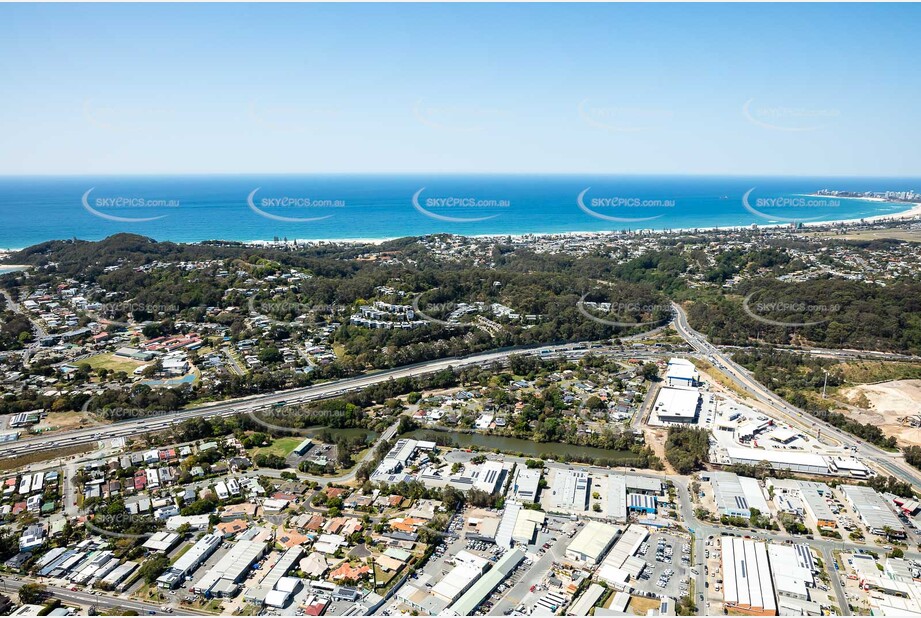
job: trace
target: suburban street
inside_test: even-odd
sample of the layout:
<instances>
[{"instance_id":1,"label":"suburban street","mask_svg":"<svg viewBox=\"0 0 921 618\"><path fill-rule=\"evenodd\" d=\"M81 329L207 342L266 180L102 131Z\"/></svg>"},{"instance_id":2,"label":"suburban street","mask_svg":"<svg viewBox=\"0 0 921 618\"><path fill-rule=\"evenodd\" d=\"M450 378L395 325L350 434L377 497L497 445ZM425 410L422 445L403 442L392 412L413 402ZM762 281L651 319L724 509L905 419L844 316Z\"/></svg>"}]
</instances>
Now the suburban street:
<instances>
[{"instance_id":1,"label":"suburban street","mask_svg":"<svg viewBox=\"0 0 921 618\"><path fill-rule=\"evenodd\" d=\"M0 446L0 455L11 456L29 451L96 442L101 440L159 430L191 418L250 414L281 404L294 404L332 397L397 378L424 375L448 369L506 363L512 354L529 354L544 357L560 357L585 353L584 348L575 349L572 343L561 345L511 349L433 361L297 389L244 398L143 418L132 419L101 427L94 427L39 436ZM683 309L675 305L674 327L697 354L712 361L738 388L811 434L819 421L777 397L719 349L690 327ZM694 515L694 502L689 493L689 477L644 471L631 473L670 481L676 489L679 513L694 538L694 552L691 566L696 600L702 613L707 611L705 544L708 537L739 533L740 529L699 521ZM921 473L908 467L898 454L885 452L830 426L822 425L822 432L881 469L921 487ZM145 612L159 609L154 605L62 589L52 589L56 597L77 602L92 602L105 607L123 607ZM398 423L393 423L349 470L335 477L297 474L299 478L316 482L352 482L361 464L373 459L377 445L396 436ZM826 539L814 539L807 543L821 554L829 569L833 563L832 552L837 550L854 551L867 546ZM595 353L654 359L663 355L646 351L603 347L592 349ZM511 608L527 591L530 580L526 578L517 584L494 610ZM73 516L76 509L69 480L76 468L76 460L65 466L64 490L67 497L64 511ZM804 543L804 538L777 532L748 531L753 537L780 543L789 542ZM830 570L832 586L842 613L849 616L847 599L836 572ZM634 417L632 426L637 429L655 396L654 388ZM561 557L550 551L534 567L535 572ZM445 459L458 461L472 458L474 454L455 450ZM568 468L568 464L546 462L549 468ZM921 554L906 551L906 558L920 559ZM23 582L7 581L7 587L18 587ZM592 472L605 473L611 471L588 467ZM507 460L524 460L510 455L502 455ZM268 476L276 476L275 471L265 470ZM686 356L681 353L669 353L670 356Z\"/></svg>"},{"instance_id":2,"label":"suburban street","mask_svg":"<svg viewBox=\"0 0 921 618\"><path fill-rule=\"evenodd\" d=\"M133 610L142 615L148 614L155 615L168 615L174 612L162 611L159 605L103 594L94 594L87 592L70 590L66 588L54 586L46 586L47 592L52 596L62 601L86 606L93 605L99 608L126 610ZM37 580L13 579L7 576L0 584L0 593L15 596L21 586L31 583L37 583ZM182 615L200 615L205 616L211 614L182 608Z\"/></svg>"}]
</instances>

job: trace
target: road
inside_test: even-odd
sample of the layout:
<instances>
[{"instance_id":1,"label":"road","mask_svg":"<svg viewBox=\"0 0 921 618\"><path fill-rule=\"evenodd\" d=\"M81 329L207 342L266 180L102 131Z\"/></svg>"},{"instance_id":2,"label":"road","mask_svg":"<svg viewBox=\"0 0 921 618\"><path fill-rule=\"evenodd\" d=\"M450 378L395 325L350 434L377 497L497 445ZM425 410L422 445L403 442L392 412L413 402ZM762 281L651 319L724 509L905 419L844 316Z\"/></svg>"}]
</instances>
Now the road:
<instances>
[{"instance_id":1,"label":"road","mask_svg":"<svg viewBox=\"0 0 921 618\"><path fill-rule=\"evenodd\" d=\"M29 368L30 358L35 350L39 348L41 339L47 337L47 332L38 321L31 318L12 297L8 291L0 289L0 293L5 299L7 308L13 312L22 315L28 319L33 332L33 341L27 346L23 355L23 365Z\"/></svg>"},{"instance_id":2,"label":"road","mask_svg":"<svg viewBox=\"0 0 921 618\"><path fill-rule=\"evenodd\" d=\"M312 386L234 399L189 409L172 411L134 419L124 420L104 426L50 433L0 445L0 457L9 457L41 450L81 445L118 437L133 437L146 432L162 430L188 419L246 414L271 408L273 404L294 404L335 397L387 381L407 377L417 377L445 370L506 363L510 356L518 354L536 355L545 358L554 358L580 356L586 352L585 348L573 349L577 344L556 345L509 349L466 356L441 359L324 383ZM647 354L634 350L623 352L618 352L634 357L659 356ZM594 349L594 353L604 353L605 349Z\"/></svg>"},{"instance_id":3,"label":"road","mask_svg":"<svg viewBox=\"0 0 921 618\"><path fill-rule=\"evenodd\" d=\"M900 480L907 482L921 489L921 472L904 462L901 452L894 453L885 451L850 434L840 430L794 406L776 395L752 377L748 371L736 363L720 349L709 343L703 335L691 328L687 321L687 315L679 305L673 304L676 315L674 324L680 336L686 340L697 353L717 359L723 372L727 376L742 390L758 401L774 409L777 413L790 419L805 432L815 435L815 427L819 427L824 435L832 437L845 447L850 449L861 458L870 462L876 467Z\"/></svg>"},{"instance_id":4,"label":"road","mask_svg":"<svg viewBox=\"0 0 921 618\"><path fill-rule=\"evenodd\" d=\"M763 530L745 530L699 521L694 514L693 503L690 498L688 485L689 479L683 476L667 476L677 490L679 512L689 530L693 530L695 541L693 568L697 570L695 577L695 591L698 610L703 616L708 614L705 562L705 540L710 536L718 537L724 534L743 534L777 543L806 543L813 549L821 553L826 567L829 571L833 589L838 600L839 609L843 615L851 615L846 595L840 584L838 572L833 568L832 552L836 550L853 551L869 549L867 545L858 545L830 539L805 539L804 537ZM921 554L913 552L905 552L906 558L921 559ZM653 476L637 472L641 476Z\"/></svg>"},{"instance_id":5,"label":"road","mask_svg":"<svg viewBox=\"0 0 921 618\"><path fill-rule=\"evenodd\" d=\"M141 615L149 614L162 615L170 615L166 612L161 611L159 605L153 604L101 594L97 595L81 591L74 591L61 587L45 585L48 593L62 602L83 605L94 605L100 608L120 609L124 610L131 609L136 611ZM23 585L36 582L20 579L16 580L6 576L0 588L6 594L14 598L18 591ZM181 608L180 615L212 615L207 613Z\"/></svg>"},{"instance_id":6,"label":"road","mask_svg":"<svg viewBox=\"0 0 921 618\"><path fill-rule=\"evenodd\" d=\"M852 615L846 593L841 585L839 571L835 569L835 560L832 551L827 547L822 548L823 560L830 574L830 578L835 594L838 599L838 603L839 609L842 615Z\"/></svg>"},{"instance_id":7,"label":"road","mask_svg":"<svg viewBox=\"0 0 921 618\"><path fill-rule=\"evenodd\" d=\"M631 428L635 431L640 431L644 424L644 420L650 412L655 402L662 382L651 382L643 401L635 413L631 422Z\"/></svg>"},{"instance_id":8,"label":"road","mask_svg":"<svg viewBox=\"0 0 921 618\"><path fill-rule=\"evenodd\" d=\"M23 315L28 319L32 327L35 338L36 345L39 340L47 336L47 332L45 330L37 321L32 319L29 315L25 313L17 302L11 296L8 291L0 289L0 293L4 296L8 308L15 313Z\"/></svg>"}]
</instances>

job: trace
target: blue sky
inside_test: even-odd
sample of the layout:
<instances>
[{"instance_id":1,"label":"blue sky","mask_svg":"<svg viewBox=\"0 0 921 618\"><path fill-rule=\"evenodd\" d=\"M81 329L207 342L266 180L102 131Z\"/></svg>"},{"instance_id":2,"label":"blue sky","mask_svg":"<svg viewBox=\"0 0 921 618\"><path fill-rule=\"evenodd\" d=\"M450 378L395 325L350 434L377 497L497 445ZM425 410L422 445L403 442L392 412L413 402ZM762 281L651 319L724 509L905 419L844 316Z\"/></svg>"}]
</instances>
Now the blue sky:
<instances>
[{"instance_id":1,"label":"blue sky","mask_svg":"<svg viewBox=\"0 0 921 618\"><path fill-rule=\"evenodd\" d=\"M465 173L749 174L914 176L921 170L919 5L483 5L217 5L4 5L0 6L0 174L321 173Z\"/></svg>"}]
</instances>

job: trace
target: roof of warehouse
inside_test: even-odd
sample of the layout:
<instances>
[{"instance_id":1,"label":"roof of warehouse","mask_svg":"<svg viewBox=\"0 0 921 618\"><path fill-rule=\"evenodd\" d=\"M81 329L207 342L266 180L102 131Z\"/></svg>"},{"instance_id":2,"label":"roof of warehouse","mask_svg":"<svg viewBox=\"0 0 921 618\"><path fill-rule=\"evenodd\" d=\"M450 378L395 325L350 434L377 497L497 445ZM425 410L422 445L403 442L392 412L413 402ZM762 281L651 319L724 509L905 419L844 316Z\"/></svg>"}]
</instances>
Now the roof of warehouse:
<instances>
[{"instance_id":1,"label":"roof of warehouse","mask_svg":"<svg viewBox=\"0 0 921 618\"><path fill-rule=\"evenodd\" d=\"M822 456L811 453L786 450L748 448L736 446L727 446L726 451L731 459L740 459L797 465L803 465L821 468L827 468L827 462Z\"/></svg>"},{"instance_id":2,"label":"roof of warehouse","mask_svg":"<svg viewBox=\"0 0 921 618\"><path fill-rule=\"evenodd\" d=\"M883 498L873 488L853 485L844 485L840 488L848 497L860 515L870 527L881 529L887 527L897 530L905 530L898 517L888 506Z\"/></svg>"},{"instance_id":3,"label":"roof of warehouse","mask_svg":"<svg viewBox=\"0 0 921 618\"><path fill-rule=\"evenodd\" d=\"M525 558L525 553L518 547L505 552L489 572L484 575L459 598L449 609L459 616L466 616L471 614L486 598L518 565Z\"/></svg>"},{"instance_id":4,"label":"roof of warehouse","mask_svg":"<svg viewBox=\"0 0 921 618\"><path fill-rule=\"evenodd\" d=\"M601 556L605 549L617 534L618 530L615 526L596 521L589 521L585 526L575 537L570 544L567 550L571 550L577 553L597 558Z\"/></svg>"}]
</instances>

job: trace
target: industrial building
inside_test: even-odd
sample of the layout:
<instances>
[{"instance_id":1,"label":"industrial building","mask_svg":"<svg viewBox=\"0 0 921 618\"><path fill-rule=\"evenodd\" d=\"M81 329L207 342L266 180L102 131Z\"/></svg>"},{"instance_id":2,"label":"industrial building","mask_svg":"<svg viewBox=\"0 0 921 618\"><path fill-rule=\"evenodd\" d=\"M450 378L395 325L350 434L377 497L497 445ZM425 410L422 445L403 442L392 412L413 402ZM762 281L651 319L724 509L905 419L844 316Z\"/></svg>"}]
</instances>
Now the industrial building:
<instances>
[{"instance_id":1,"label":"industrial building","mask_svg":"<svg viewBox=\"0 0 921 618\"><path fill-rule=\"evenodd\" d=\"M292 451L295 455L300 456L305 455L313 446L313 442L310 438L306 438Z\"/></svg>"},{"instance_id":2,"label":"industrial building","mask_svg":"<svg viewBox=\"0 0 921 618\"><path fill-rule=\"evenodd\" d=\"M899 537L905 537L905 530L899 518L889 506L886 500L873 489L869 487L850 485L844 485L840 487L847 500L870 532L880 535L887 534Z\"/></svg>"},{"instance_id":3,"label":"industrial building","mask_svg":"<svg viewBox=\"0 0 921 618\"><path fill-rule=\"evenodd\" d=\"M606 588L596 583L592 583L589 587L567 611L567 615L574 616L588 616L590 611L600 599L606 590Z\"/></svg>"},{"instance_id":4,"label":"industrial building","mask_svg":"<svg viewBox=\"0 0 921 618\"><path fill-rule=\"evenodd\" d=\"M556 473L551 493L554 505L561 510L574 510L585 511L588 507L590 480L587 472L580 470L561 470Z\"/></svg>"},{"instance_id":5,"label":"industrial building","mask_svg":"<svg viewBox=\"0 0 921 618\"><path fill-rule=\"evenodd\" d=\"M873 615L898 617L911 616L921 616L921 584L914 577L910 563L904 559L887 558L882 573L877 571L875 561L867 560L873 568L866 576L862 576L861 580L864 586L874 592L869 597L871 611Z\"/></svg>"},{"instance_id":6,"label":"industrial building","mask_svg":"<svg viewBox=\"0 0 921 618\"><path fill-rule=\"evenodd\" d=\"M514 499L525 502L537 502L541 472L540 468L528 468L520 466L517 471L515 478L511 487L511 493Z\"/></svg>"},{"instance_id":7,"label":"industrial building","mask_svg":"<svg viewBox=\"0 0 921 618\"><path fill-rule=\"evenodd\" d=\"M730 611L746 615L763 616L777 615L777 605L767 550L764 543L736 537L725 536L721 538L723 585L723 597L725 608Z\"/></svg>"},{"instance_id":8,"label":"industrial building","mask_svg":"<svg viewBox=\"0 0 921 618\"><path fill-rule=\"evenodd\" d=\"M462 550L455 555L455 564L451 571L434 585L431 590L432 595L441 599L447 606L452 604L462 595L479 579L486 569L490 561L465 550Z\"/></svg>"},{"instance_id":9,"label":"industrial building","mask_svg":"<svg viewBox=\"0 0 921 618\"><path fill-rule=\"evenodd\" d=\"M545 521L545 513L529 509L521 509L518 514L512 536L512 540L521 545L529 545L535 541L537 529L543 525Z\"/></svg>"},{"instance_id":10,"label":"industrial building","mask_svg":"<svg viewBox=\"0 0 921 618\"><path fill-rule=\"evenodd\" d=\"M775 588L777 595L778 609L784 615L819 615L822 607L812 599L817 569L810 549L806 544L792 545L768 544L767 549Z\"/></svg>"},{"instance_id":11,"label":"industrial building","mask_svg":"<svg viewBox=\"0 0 921 618\"><path fill-rule=\"evenodd\" d=\"M699 374L694 364L689 360L681 358L673 358L668 361L664 380L668 387L676 387L693 388L700 384Z\"/></svg>"},{"instance_id":12,"label":"industrial building","mask_svg":"<svg viewBox=\"0 0 921 618\"><path fill-rule=\"evenodd\" d=\"M244 594L244 598L247 602L273 604L268 602L270 594L274 591L286 594L293 590L282 590L279 585L285 577L297 564L303 554L303 548L299 546L294 546L285 551L272 568L267 572L258 585L248 589ZM272 595L279 598L283 595L276 594ZM282 604L288 599L285 595Z\"/></svg>"},{"instance_id":13,"label":"industrial building","mask_svg":"<svg viewBox=\"0 0 921 618\"><path fill-rule=\"evenodd\" d=\"M781 511L802 516L812 523L819 527L837 527L837 519L828 504L826 497L831 495L831 489L824 483L786 479L776 479L772 478L766 480L766 485L772 488L775 502Z\"/></svg>"},{"instance_id":14,"label":"industrial building","mask_svg":"<svg viewBox=\"0 0 921 618\"><path fill-rule=\"evenodd\" d=\"M624 589L629 579L637 577L645 567L645 561L635 555L642 544L648 537L648 531L644 527L637 525L630 525L625 529L608 554L597 573L597 577L615 588Z\"/></svg>"},{"instance_id":15,"label":"industrial building","mask_svg":"<svg viewBox=\"0 0 921 618\"><path fill-rule=\"evenodd\" d=\"M662 495L664 492L664 484L660 478L643 476L631 474L625 474L623 476L628 491L632 493L636 493L654 495Z\"/></svg>"},{"instance_id":16,"label":"industrial building","mask_svg":"<svg viewBox=\"0 0 921 618\"><path fill-rule=\"evenodd\" d=\"M498 492L501 488L501 484L505 476L505 470L503 462L493 461L487 461L480 465L474 474L474 488L481 491L491 494Z\"/></svg>"},{"instance_id":17,"label":"industrial building","mask_svg":"<svg viewBox=\"0 0 921 618\"><path fill-rule=\"evenodd\" d=\"M819 455L802 451L761 449L738 446L727 446L725 450L728 457L728 463L734 465L747 465L756 466L764 462L769 463L773 469L777 470L781 469L810 474L829 475L829 467L825 458Z\"/></svg>"},{"instance_id":18,"label":"industrial building","mask_svg":"<svg viewBox=\"0 0 921 618\"><path fill-rule=\"evenodd\" d=\"M239 589L239 583L249 571L255 562L263 556L266 550L266 543L244 540L240 540L207 572L199 580L194 586L193 590L208 597L230 597L235 596Z\"/></svg>"},{"instance_id":19,"label":"industrial building","mask_svg":"<svg viewBox=\"0 0 921 618\"><path fill-rule=\"evenodd\" d=\"M655 514L657 509L656 504L656 497L644 494L629 493L626 497L627 508L629 512L638 512L648 514Z\"/></svg>"},{"instance_id":20,"label":"industrial building","mask_svg":"<svg viewBox=\"0 0 921 618\"><path fill-rule=\"evenodd\" d=\"M829 468L831 473L843 476L848 476L860 479L869 477L871 473L868 467L856 458L850 457L827 457Z\"/></svg>"},{"instance_id":21,"label":"industrial building","mask_svg":"<svg viewBox=\"0 0 921 618\"><path fill-rule=\"evenodd\" d=\"M574 537L566 551L566 557L571 560L594 565L601 561L612 545L617 537L619 531L615 526L595 521L589 521L578 534Z\"/></svg>"},{"instance_id":22,"label":"industrial building","mask_svg":"<svg viewBox=\"0 0 921 618\"><path fill-rule=\"evenodd\" d=\"M830 495L831 491L829 487L823 483L817 483L805 481L799 481L800 491L800 496L807 519L820 528L824 527L831 528L837 527L837 519L828 504L825 496Z\"/></svg>"},{"instance_id":23,"label":"industrial building","mask_svg":"<svg viewBox=\"0 0 921 618\"><path fill-rule=\"evenodd\" d=\"M200 539L157 579L157 585L161 588L175 588L186 577L201 565L221 544L224 538L219 534L207 534Z\"/></svg>"},{"instance_id":24,"label":"industrial building","mask_svg":"<svg viewBox=\"0 0 921 618\"><path fill-rule=\"evenodd\" d=\"M607 513L608 517L620 522L626 521L627 515L626 482L623 476L612 475L608 475L607 481L608 487L606 498Z\"/></svg>"},{"instance_id":25,"label":"industrial building","mask_svg":"<svg viewBox=\"0 0 921 618\"><path fill-rule=\"evenodd\" d=\"M525 552L518 547L505 552L488 573L484 575L474 584L455 602L448 609L448 613L458 616L470 616L514 570L522 561L525 557Z\"/></svg>"},{"instance_id":26,"label":"industrial building","mask_svg":"<svg viewBox=\"0 0 921 618\"><path fill-rule=\"evenodd\" d=\"M402 477L407 475L398 476L418 450L428 451L436 449L436 443L429 441L420 441L405 438L397 441L380 463L372 475L371 480L393 483L402 480L410 480Z\"/></svg>"},{"instance_id":27,"label":"industrial building","mask_svg":"<svg viewBox=\"0 0 921 618\"><path fill-rule=\"evenodd\" d=\"M750 518L753 508L764 514L769 513L769 508L757 480L749 477L740 477L734 473L722 472L712 472L710 476L710 481L714 491L714 500L719 514L734 517Z\"/></svg>"},{"instance_id":28,"label":"industrial building","mask_svg":"<svg viewBox=\"0 0 921 618\"><path fill-rule=\"evenodd\" d=\"M522 504L512 500L506 502L502 518L499 523L495 536L495 544L501 548L508 549L512 546L513 537L517 523L518 516L522 510Z\"/></svg>"},{"instance_id":29,"label":"industrial building","mask_svg":"<svg viewBox=\"0 0 921 618\"><path fill-rule=\"evenodd\" d=\"M181 537L178 534L169 532L156 532L144 542L143 547L151 551L165 553L167 552L178 543Z\"/></svg>"},{"instance_id":30,"label":"industrial building","mask_svg":"<svg viewBox=\"0 0 921 618\"><path fill-rule=\"evenodd\" d=\"M699 391L695 389L668 387L662 387L659 392L652 413L659 424L694 424L700 411L701 399Z\"/></svg>"}]
</instances>

